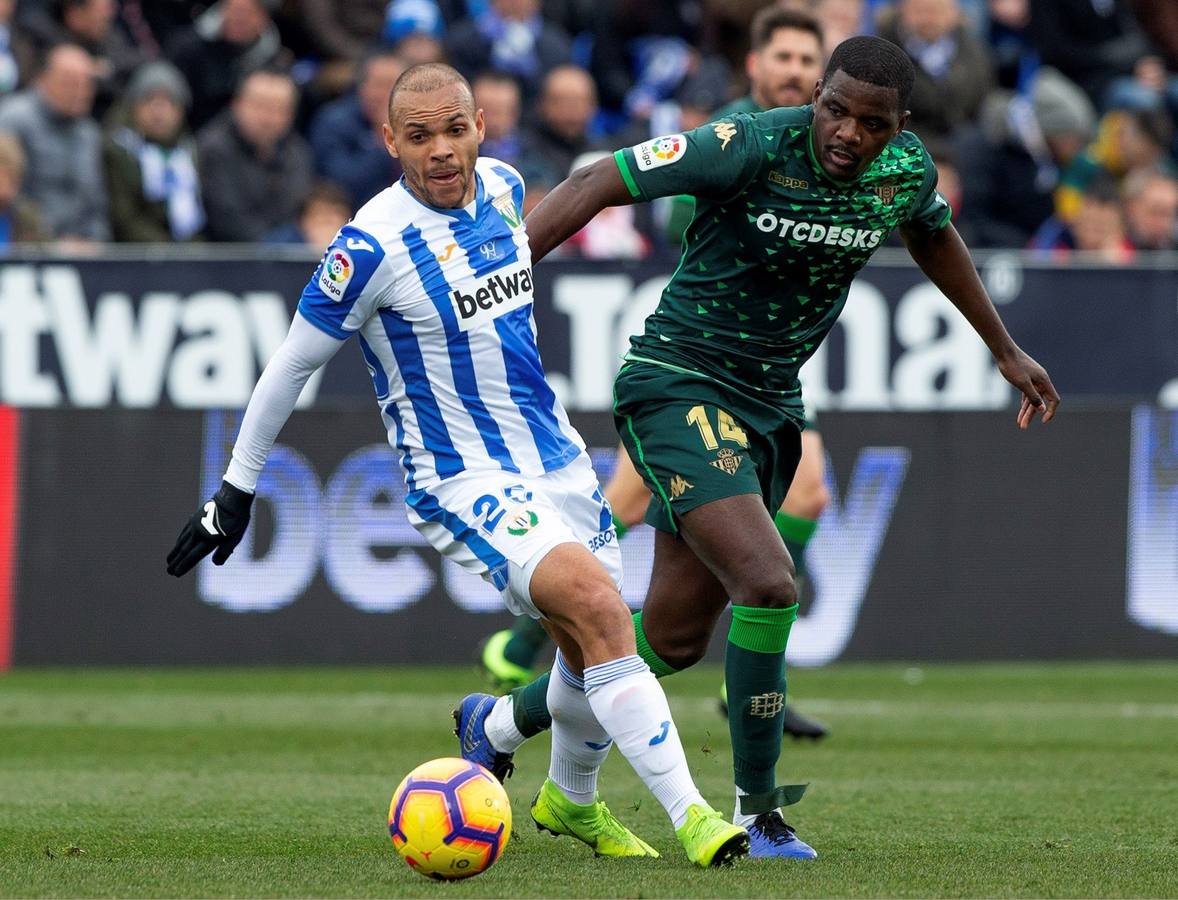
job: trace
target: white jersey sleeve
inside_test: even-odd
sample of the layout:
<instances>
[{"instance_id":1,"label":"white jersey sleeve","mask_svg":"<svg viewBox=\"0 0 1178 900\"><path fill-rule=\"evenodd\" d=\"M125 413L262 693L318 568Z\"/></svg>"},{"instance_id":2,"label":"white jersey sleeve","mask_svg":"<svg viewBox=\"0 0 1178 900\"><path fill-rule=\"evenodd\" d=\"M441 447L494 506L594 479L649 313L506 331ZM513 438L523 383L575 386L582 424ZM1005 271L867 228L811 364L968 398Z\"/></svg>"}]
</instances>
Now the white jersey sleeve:
<instances>
[{"instance_id":1,"label":"white jersey sleeve","mask_svg":"<svg viewBox=\"0 0 1178 900\"><path fill-rule=\"evenodd\" d=\"M327 249L320 263L301 295L298 309L307 320L332 337L342 340L354 333L376 312L389 285L387 278L373 278L385 260L385 249L373 235L351 223L341 229Z\"/></svg>"}]
</instances>

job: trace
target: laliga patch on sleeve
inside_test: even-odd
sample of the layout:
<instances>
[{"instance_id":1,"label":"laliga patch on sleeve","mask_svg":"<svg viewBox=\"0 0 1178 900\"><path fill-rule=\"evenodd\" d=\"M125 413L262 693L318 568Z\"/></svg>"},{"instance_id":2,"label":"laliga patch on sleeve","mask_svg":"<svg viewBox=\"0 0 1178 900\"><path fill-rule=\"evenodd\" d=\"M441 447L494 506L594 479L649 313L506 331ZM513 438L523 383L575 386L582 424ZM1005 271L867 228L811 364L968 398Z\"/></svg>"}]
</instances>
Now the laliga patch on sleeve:
<instances>
[{"instance_id":1,"label":"laliga patch on sleeve","mask_svg":"<svg viewBox=\"0 0 1178 900\"><path fill-rule=\"evenodd\" d=\"M323 262L322 269L318 282L320 288L333 302L340 302L343 298L348 285L355 273L355 265L350 255L342 248L333 246L329 249Z\"/></svg>"},{"instance_id":2,"label":"laliga patch on sleeve","mask_svg":"<svg viewBox=\"0 0 1178 900\"><path fill-rule=\"evenodd\" d=\"M679 134L674 134L656 138L636 145L633 150L638 167L642 172L677 162L685 153L687 146L685 135Z\"/></svg>"}]
</instances>

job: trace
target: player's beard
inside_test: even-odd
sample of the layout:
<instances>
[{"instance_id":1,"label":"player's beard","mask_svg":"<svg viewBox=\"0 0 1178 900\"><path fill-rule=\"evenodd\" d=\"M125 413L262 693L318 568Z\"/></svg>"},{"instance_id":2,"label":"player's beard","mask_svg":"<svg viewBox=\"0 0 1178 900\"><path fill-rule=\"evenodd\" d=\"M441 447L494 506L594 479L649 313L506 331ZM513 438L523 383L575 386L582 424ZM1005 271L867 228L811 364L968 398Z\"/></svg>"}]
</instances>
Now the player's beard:
<instances>
[{"instance_id":1,"label":"player's beard","mask_svg":"<svg viewBox=\"0 0 1178 900\"><path fill-rule=\"evenodd\" d=\"M440 208L460 208L468 190L470 174L459 168L457 172L457 185L442 188L445 193L441 193L431 182L428 173L411 172L407 168L404 173L407 182L415 195L429 206Z\"/></svg>"},{"instance_id":2,"label":"player's beard","mask_svg":"<svg viewBox=\"0 0 1178 900\"><path fill-rule=\"evenodd\" d=\"M806 104L810 99L810 93L799 80L792 80L779 88L774 97L777 107L792 107Z\"/></svg>"}]
</instances>

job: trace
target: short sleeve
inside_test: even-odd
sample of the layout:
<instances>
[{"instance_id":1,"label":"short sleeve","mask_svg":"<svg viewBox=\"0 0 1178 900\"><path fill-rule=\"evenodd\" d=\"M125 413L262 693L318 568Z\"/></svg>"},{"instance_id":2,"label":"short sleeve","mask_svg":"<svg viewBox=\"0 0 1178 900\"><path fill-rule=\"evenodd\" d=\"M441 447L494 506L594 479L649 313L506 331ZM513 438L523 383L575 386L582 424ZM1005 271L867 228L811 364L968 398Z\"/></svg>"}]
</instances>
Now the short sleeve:
<instances>
[{"instance_id":1,"label":"short sleeve","mask_svg":"<svg viewBox=\"0 0 1178 900\"><path fill-rule=\"evenodd\" d=\"M747 115L735 115L703 126L687 133L661 136L615 152L614 157L624 181L633 197L640 200L682 194L718 199L739 193L760 167L766 155L758 143L757 130Z\"/></svg>"},{"instance_id":2,"label":"short sleeve","mask_svg":"<svg viewBox=\"0 0 1178 900\"><path fill-rule=\"evenodd\" d=\"M350 224L343 227L327 249L322 260L303 291L298 309L305 318L325 333L342 340L357 330L372 314L376 308L379 291L373 277L384 258L384 249L373 236Z\"/></svg>"},{"instance_id":3,"label":"short sleeve","mask_svg":"<svg viewBox=\"0 0 1178 900\"><path fill-rule=\"evenodd\" d=\"M937 189L938 175L936 167L930 155L924 150L925 174L921 188L904 223L905 227L920 231L933 232L941 230L951 221L952 209L949 203Z\"/></svg>"}]
</instances>

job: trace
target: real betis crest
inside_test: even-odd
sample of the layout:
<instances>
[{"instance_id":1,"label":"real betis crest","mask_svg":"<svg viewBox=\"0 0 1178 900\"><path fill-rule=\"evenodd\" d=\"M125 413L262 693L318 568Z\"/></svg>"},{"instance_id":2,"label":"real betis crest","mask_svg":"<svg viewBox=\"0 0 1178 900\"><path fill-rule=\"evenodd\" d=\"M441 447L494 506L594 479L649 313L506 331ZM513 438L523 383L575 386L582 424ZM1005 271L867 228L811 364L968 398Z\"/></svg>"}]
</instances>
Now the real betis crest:
<instances>
[{"instance_id":1,"label":"real betis crest","mask_svg":"<svg viewBox=\"0 0 1178 900\"><path fill-rule=\"evenodd\" d=\"M521 213L515 205L512 194L509 192L494 198L493 203L494 207L513 232L523 228L523 221Z\"/></svg>"},{"instance_id":2,"label":"real betis crest","mask_svg":"<svg viewBox=\"0 0 1178 900\"><path fill-rule=\"evenodd\" d=\"M878 184L872 189L882 204L891 204L897 192L898 188L894 182Z\"/></svg>"}]
</instances>

